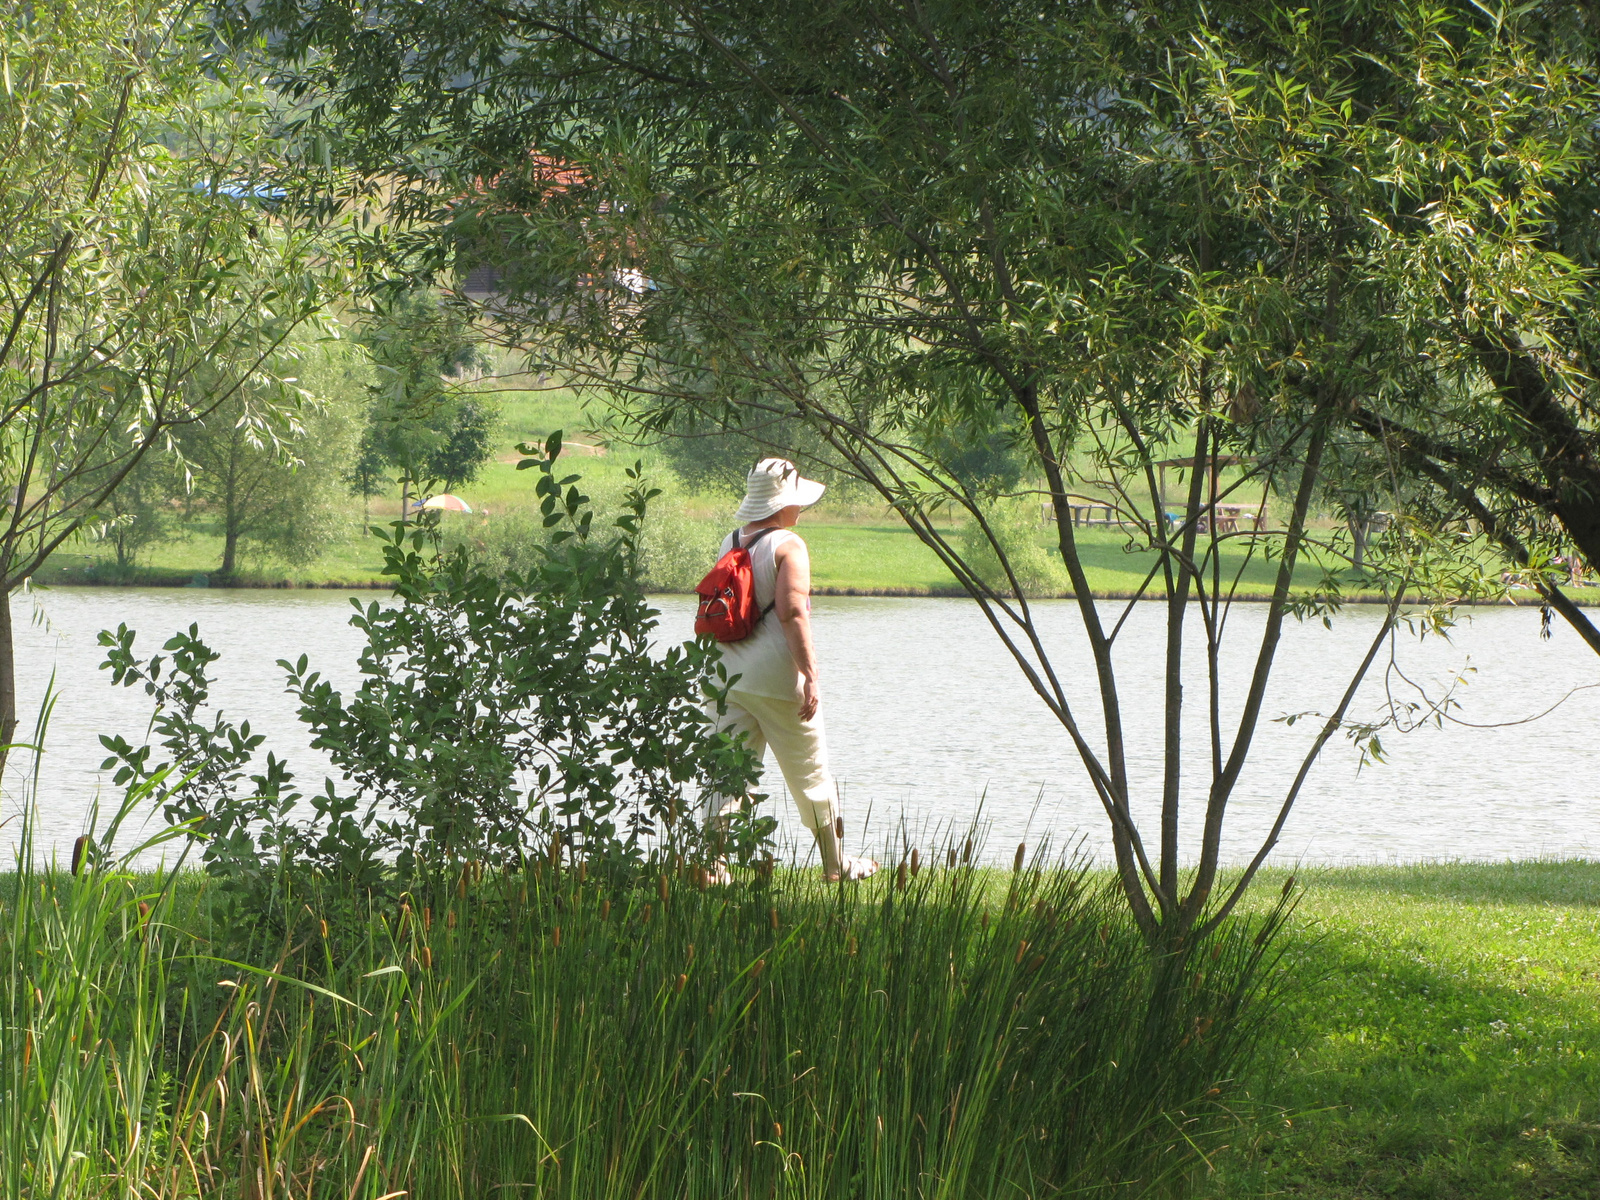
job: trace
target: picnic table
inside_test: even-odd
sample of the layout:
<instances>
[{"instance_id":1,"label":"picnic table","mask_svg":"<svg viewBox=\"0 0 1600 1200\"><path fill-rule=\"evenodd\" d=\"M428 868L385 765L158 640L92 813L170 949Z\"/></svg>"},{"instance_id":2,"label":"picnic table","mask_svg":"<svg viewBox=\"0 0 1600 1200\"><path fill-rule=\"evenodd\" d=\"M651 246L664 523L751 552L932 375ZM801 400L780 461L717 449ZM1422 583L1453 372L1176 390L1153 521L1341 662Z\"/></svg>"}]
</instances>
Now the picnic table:
<instances>
[{"instance_id":1,"label":"picnic table","mask_svg":"<svg viewBox=\"0 0 1600 1200\"><path fill-rule=\"evenodd\" d=\"M1078 526L1112 527L1127 524L1117 506L1111 502L1085 497L1068 497L1068 509L1071 525ZM1055 520L1054 506L1048 501L1041 503L1041 520L1048 523Z\"/></svg>"},{"instance_id":2,"label":"picnic table","mask_svg":"<svg viewBox=\"0 0 1600 1200\"><path fill-rule=\"evenodd\" d=\"M1251 531L1258 531L1263 527L1264 509L1255 506L1219 503L1213 507L1213 511L1202 511L1197 522L1197 533L1211 533L1213 524L1217 533L1238 533L1241 521L1248 521ZM1165 515L1169 526L1181 525L1186 518L1183 512L1168 511Z\"/></svg>"}]
</instances>

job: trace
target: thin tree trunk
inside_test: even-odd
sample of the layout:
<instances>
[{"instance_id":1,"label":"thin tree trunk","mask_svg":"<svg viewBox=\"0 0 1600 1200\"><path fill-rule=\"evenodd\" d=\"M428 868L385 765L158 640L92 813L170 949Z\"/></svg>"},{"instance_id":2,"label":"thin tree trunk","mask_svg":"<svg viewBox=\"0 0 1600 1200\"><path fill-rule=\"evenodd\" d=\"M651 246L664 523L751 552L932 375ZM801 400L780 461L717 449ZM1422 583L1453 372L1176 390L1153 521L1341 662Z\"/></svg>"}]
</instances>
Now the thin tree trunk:
<instances>
[{"instance_id":1,"label":"thin tree trunk","mask_svg":"<svg viewBox=\"0 0 1600 1200\"><path fill-rule=\"evenodd\" d=\"M11 593L8 589L0 597L0 782L3 782L4 770L8 756L8 748L12 743L17 726L16 703L16 684L11 609Z\"/></svg>"},{"instance_id":2,"label":"thin tree trunk","mask_svg":"<svg viewBox=\"0 0 1600 1200\"><path fill-rule=\"evenodd\" d=\"M1364 556L1367 540L1368 521L1364 518L1360 519L1353 517L1346 522L1351 533L1353 546L1352 565L1355 569L1361 569L1364 564Z\"/></svg>"},{"instance_id":3,"label":"thin tree trunk","mask_svg":"<svg viewBox=\"0 0 1600 1200\"><path fill-rule=\"evenodd\" d=\"M224 553L220 573L225 579L231 579L234 573L238 540L237 523L230 519L226 524Z\"/></svg>"}]
</instances>

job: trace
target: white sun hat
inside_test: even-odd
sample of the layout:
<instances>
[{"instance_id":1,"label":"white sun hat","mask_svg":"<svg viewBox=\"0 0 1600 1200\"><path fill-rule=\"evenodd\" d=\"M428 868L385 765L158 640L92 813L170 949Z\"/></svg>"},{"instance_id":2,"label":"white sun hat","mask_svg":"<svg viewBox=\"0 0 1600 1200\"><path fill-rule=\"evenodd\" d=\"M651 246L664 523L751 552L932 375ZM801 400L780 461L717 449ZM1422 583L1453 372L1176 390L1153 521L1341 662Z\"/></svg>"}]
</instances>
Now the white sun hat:
<instances>
[{"instance_id":1,"label":"white sun hat","mask_svg":"<svg viewBox=\"0 0 1600 1200\"><path fill-rule=\"evenodd\" d=\"M762 459L748 474L746 496L735 514L736 519L745 522L764 520L790 505L809 506L817 502L825 490L825 484L802 477L792 462L778 458Z\"/></svg>"}]
</instances>

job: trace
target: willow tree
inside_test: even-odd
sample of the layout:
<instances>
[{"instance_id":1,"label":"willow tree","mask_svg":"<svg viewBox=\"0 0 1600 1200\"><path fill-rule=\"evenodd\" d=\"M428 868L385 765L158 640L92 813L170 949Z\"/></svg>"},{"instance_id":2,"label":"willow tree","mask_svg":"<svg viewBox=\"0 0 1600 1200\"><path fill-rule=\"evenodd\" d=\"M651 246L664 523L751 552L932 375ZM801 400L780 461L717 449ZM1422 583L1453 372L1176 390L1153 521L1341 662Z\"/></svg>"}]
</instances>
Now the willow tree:
<instances>
[{"instance_id":1,"label":"willow tree","mask_svg":"<svg viewBox=\"0 0 1600 1200\"><path fill-rule=\"evenodd\" d=\"M1428 557L1400 524L1366 562L1366 583L1387 597L1386 619L1345 687L1329 697L1270 831L1241 874L1223 885L1223 827L1266 709L1266 692L1286 620L1337 607L1339 595L1296 584L1313 536L1310 508L1331 438L1357 403L1405 384L1410 370L1385 277L1367 268L1364 215L1338 191L1351 155L1381 156L1383 129L1369 115L1405 86L1378 51L1402 62L1430 32L1402 5L1000 3L718 4L450 0L422 7L381 0L270 0L251 7L256 30L268 30L314 120L346 133L350 162L392 205L380 243L407 272L478 281L460 297L542 365L607 396L637 430L663 432L801 421L819 438L818 457L872 486L963 584L1073 748L1109 821L1119 877L1134 917L1155 946L1184 946L1225 919L1276 842L1319 752L1347 723L1351 703ZM1095 666L1090 679L1067 678L1053 661L984 491L955 461L969 443L994 437L1016 450L1049 516ZM1128 716L1117 646L1130 611L1096 604L1073 512L1085 493L1110 505L1133 547L1155 552L1140 596L1165 605L1164 711L1148 729ZM1222 649L1241 578L1264 561L1271 589L1242 676L1230 676ZM938 518L953 509L982 531L1003 582L991 584ZM1185 663L1201 672L1202 745L1185 744ZM1138 746L1155 744L1161 781L1140 794L1129 767ZM1186 845L1181 817L1198 808L1198 836ZM1224 505L1272 517L1261 529Z\"/></svg>"},{"instance_id":2,"label":"willow tree","mask_svg":"<svg viewBox=\"0 0 1600 1200\"><path fill-rule=\"evenodd\" d=\"M319 305L319 274L308 271L305 240L266 210L281 195L270 175L281 163L263 94L246 81L229 81L209 62L215 39L189 21L188 5L116 0L38 0L0 25L4 97L0 105L0 597L0 767L17 725L9 597L61 546L95 521L119 519L110 498L147 455L166 449L174 428L202 419L252 381L265 403L294 403L263 368L276 346ZM265 428L259 404L237 418L251 428ZM202 379L229 378L223 387L202 386Z\"/></svg>"},{"instance_id":3,"label":"willow tree","mask_svg":"<svg viewBox=\"0 0 1600 1200\"><path fill-rule=\"evenodd\" d=\"M1584 6L1538 3L1480 11L1472 21L1432 14L1435 36L1409 64L1414 102L1393 120L1389 172L1346 176L1369 215L1374 264L1390 277L1418 370L1417 386L1363 402L1351 412L1352 428L1370 439L1375 457L1409 474L1440 514L1466 513L1486 541L1600 654L1600 627L1565 591L1574 564L1600 570L1600 228L1600 30Z\"/></svg>"}]
</instances>

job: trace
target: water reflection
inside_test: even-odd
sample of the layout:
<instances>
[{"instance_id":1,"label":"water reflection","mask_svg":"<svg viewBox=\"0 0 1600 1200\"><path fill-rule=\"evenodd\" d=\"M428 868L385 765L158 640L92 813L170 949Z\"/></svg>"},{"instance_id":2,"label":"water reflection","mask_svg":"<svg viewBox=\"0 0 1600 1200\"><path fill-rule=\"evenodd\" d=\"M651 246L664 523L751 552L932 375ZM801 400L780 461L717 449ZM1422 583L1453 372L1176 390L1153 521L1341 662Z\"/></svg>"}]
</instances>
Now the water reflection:
<instances>
[{"instance_id":1,"label":"water reflection","mask_svg":"<svg viewBox=\"0 0 1600 1200\"><path fill-rule=\"evenodd\" d=\"M1104 817L1064 734L1030 690L973 606L957 599L817 598L815 619L830 740L853 832L870 818L869 841L879 845L903 822L923 841L935 827L965 827L981 808L995 857L1008 857L1016 841L1050 838L1105 853ZM216 699L234 717L246 717L315 787L324 766L308 747L275 660L305 653L339 687L353 686L359 637L348 625L349 597L335 592L64 588L13 599L24 731L53 673L59 697L41 773L41 845L65 848L80 831L97 788L112 789L100 771L102 732L142 739L150 708L141 689L112 688L95 634L124 621L137 630L146 653L192 622L218 650ZM1579 693L1539 722L1494 728L1453 724L1384 739L1391 761L1358 771L1356 755L1342 739L1329 744L1287 828L1278 859L1323 862L1600 854L1600 689ZM1469 667L1456 717L1484 727L1538 713L1576 687L1600 682L1600 660L1559 622L1542 641L1535 610L1476 609L1450 642L1399 637L1395 653L1407 676L1439 690ZM1332 625L1288 625L1265 711L1268 717L1331 708L1379 620L1378 610L1356 607ZM1139 605L1118 640L1134 783L1146 819L1159 783L1160 668L1165 643L1160 605ZM1269 825L1317 724L1265 721L1242 779L1224 847L1230 860L1246 857ZM1086 729L1098 730L1097 704L1074 605L1055 601L1037 606L1048 643ZM1247 605L1235 608L1226 658L1229 704L1241 695L1264 610ZM1206 779L1209 750L1203 712L1195 710L1184 737L1190 749L1188 838ZM661 599L666 634L687 637L693 608L682 596ZM1371 715L1384 696L1381 674L1365 687L1355 712ZM13 771L0 814L15 816L17 776ZM1204 694L1199 673L1186 682L1190 698ZM778 813L795 834L792 811L783 799Z\"/></svg>"}]
</instances>

